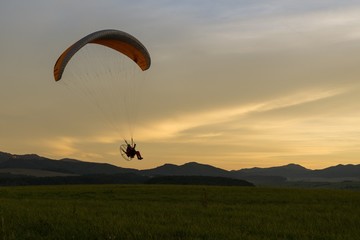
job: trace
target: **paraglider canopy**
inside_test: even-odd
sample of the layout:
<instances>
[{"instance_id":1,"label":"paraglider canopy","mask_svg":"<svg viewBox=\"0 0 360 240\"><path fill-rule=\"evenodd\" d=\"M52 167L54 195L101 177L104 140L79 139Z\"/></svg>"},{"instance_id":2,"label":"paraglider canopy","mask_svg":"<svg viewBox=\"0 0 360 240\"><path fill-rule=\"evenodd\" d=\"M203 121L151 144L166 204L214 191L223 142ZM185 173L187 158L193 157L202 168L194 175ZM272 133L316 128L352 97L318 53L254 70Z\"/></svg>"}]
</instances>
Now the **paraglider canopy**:
<instances>
[{"instance_id":1,"label":"paraglider canopy","mask_svg":"<svg viewBox=\"0 0 360 240\"><path fill-rule=\"evenodd\" d=\"M150 55L145 47L141 42L131 35L122 31L116 30L102 30L90 34L84 37L72 45L63 52L58 59L55 64L54 69L54 75L55 81L59 81L61 78L67 64L77 51L78 51L87 44L90 43L99 44L113 49L125 55L131 59L144 71L150 67L151 63Z\"/></svg>"}]
</instances>

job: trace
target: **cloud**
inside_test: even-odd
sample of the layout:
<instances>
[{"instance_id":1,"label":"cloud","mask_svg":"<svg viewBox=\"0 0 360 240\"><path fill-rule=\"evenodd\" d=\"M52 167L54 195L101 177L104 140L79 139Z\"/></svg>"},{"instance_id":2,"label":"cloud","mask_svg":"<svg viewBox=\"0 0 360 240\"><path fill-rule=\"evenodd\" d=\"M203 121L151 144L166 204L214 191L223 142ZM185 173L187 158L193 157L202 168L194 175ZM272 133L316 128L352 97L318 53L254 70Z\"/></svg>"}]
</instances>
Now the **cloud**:
<instances>
[{"instance_id":1,"label":"cloud","mask_svg":"<svg viewBox=\"0 0 360 240\"><path fill-rule=\"evenodd\" d=\"M43 140L45 141L41 144L46 147L49 155L62 156L71 156L75 155L79 153L79 149L76 148L76 144L79 140L73 137L58 137L52 140L50 139Z\"/></svg>"},{"instance_id":2,"label":"cloud","mask_svg":"<svg viewBox=\"0 0 360 240\"><path fill-rule=\"evenodd\" d=\"M224 124L240 117L243 117L250 114L269 111L288 107L292 107L303 104L312 102L323 99L329 98L344 93L346 89L331 89L329 90L311 90L295 93L285 96L278 97L267 101L257 103L243 104L239 106L227 107L205 111L206 112L198 112L184 113L180 115L172 116L171 118L150 124L144 129L138 131L141 138L145 139L149 138L162 139L174 138L180 133L196 127L217 124ZM202 136L210 136L219 135L220 133L208 133Z\"/></svg>"},{"instance_id":3,"label":"cloud","mask_svg":"<svg viewBox=\"0 0 360 240\"><path fill-rule=\"evenodd\" d=\"M175 139L185 132L195 128L220 124L225 127L226 124L251 114L265 112L288 107L295 107L295 106L335 96L344 92L344 89L334 89L330 90L314 90L294 93L287 96L283 96L263 102L248 104L243 104L239 106L227 107L219 109L213 109L205 111L185 113L177 115L151 123L148 123L142 127L140 125L137 131L138 140L144 141L153 140L158 140ZM97 131L80 137L59 137L53 141L50 141L49 146L53 153L63 153L67 155L71 155L75 154L77 150L76 145L89 143L106 144L113 144L121 142L124 138L116 132L112 131L107 132L101 131ZM216 131L218 132L194 133L194 138L199 139L205 139L213 137L217 137L222 135L222 131Z\"/></svg>"}]
</instances>

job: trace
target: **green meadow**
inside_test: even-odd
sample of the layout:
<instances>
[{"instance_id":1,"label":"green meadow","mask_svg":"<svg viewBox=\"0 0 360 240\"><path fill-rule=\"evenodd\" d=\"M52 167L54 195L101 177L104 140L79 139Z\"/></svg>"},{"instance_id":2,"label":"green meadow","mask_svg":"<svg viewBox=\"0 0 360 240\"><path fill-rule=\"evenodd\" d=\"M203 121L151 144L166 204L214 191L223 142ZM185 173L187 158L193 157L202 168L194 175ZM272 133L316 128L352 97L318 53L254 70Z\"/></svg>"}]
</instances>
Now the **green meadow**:
<instances>
[{"instance_id":1,"label":"green meadow","mask_svg":"<svg viewBox=\"0 0 360 240\"><path fill-rule=\"evenodd\" d=\"M70 185L60 186L0 187L0 240L21 239L155 239L256 239L302 239L340 239L360 239L360 191L341 190L240 187L191 186L156 185Z\"/></svg>"}]
</instances>

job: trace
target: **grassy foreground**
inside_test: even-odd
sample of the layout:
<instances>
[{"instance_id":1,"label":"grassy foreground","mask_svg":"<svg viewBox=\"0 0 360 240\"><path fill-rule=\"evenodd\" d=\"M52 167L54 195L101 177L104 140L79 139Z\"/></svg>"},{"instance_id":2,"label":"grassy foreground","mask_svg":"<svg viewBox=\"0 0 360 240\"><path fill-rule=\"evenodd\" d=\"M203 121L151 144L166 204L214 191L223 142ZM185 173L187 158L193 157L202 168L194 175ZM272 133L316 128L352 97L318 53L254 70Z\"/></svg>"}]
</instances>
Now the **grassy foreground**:
<instances>
[{"instance_id":1,"label":"grassy foreground","mask_svg":"<svg viewBox=\"0 0 360 240\"><path fill-rule=\"evenodd\" d=\"M360 239L360 192L342 190L284 189L228 187L151 185L81 185L75 186L0 187L0 240L19 239L163 239L289 239L352 239Z\"/></svg>"}]
</instances>

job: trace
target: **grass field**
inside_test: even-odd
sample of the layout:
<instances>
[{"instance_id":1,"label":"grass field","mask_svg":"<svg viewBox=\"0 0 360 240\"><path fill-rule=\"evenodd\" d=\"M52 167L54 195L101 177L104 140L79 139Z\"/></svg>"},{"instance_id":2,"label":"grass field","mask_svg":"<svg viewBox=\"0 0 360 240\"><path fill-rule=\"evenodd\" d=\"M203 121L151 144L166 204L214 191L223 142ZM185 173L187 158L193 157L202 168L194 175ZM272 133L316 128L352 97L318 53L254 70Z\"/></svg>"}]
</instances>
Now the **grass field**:
<instances>
[{"instance_id":1,"label":"grass field","mask_svg":"<svg viewBox=\"0 0 360 240\"><path fill-rule=\"evenodd\" d=\"M343 190L293 189L279 189L248 187L171 186L167 185L84 185L76 186L0 187L0 240L19 239L163 239L295 239L347 239L351 240L360 239L360 192Z\"/></svg>"}]
</instances>

